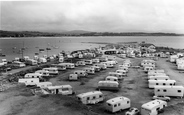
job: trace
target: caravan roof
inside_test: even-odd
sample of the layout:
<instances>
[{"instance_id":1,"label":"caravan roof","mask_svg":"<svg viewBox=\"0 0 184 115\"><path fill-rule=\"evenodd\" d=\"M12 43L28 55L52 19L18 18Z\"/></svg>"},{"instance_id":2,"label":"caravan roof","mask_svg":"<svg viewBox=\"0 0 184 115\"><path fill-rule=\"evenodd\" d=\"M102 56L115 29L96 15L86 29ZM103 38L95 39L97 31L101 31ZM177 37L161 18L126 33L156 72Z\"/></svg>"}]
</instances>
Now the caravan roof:
<instances>
[{"instance_id":1,"label":"caravan roof","mask_svg":"<svg viewBox=\"0 0 184 115\"><path fill-rule=\"evenodd\" d=\"M142 108L149 109L147 110L152 110L154 108L158 106L162 103L167 103L165 101L159 100L154 100L152 101L151 101L142 105Z\"/></svg>"},{"instance_id":2,"label":"caravan roof","mask_svg":"<svg viewBox=\"0 0 184 115\"><path fill-rule=\"evenodd\" d=\"M76 96L82 98L88 96L90 96L96 94L102 95L102 92L100 91L90 91L92 92L82 93Z\"/></svg>"},{"instance_id":3,"label":"caravan roof","mask_svg":"<svg viewBox=\"0 0 184 115\"><path fill-rule=\"evenodd\" d=\"M120 97L116 97L111 99L107 101L106 102L110 104L114 104L118 102L124 100L128 100L126 99L130 100L128 98L123 96L118 96Z\"/></svg>"},{"instance_id":4,"label":"caravan roof","mask_svg":"<svg viewBox=\"0 0 184 115\"><path fill-rule=\"evenodd\" d=\"M73 88L69 85L60 85L56 86L49 86L48 89L50 90L54 89L67 88Z\"/></svg>"},{"instance_id":5,"label":"caravan roof","mask_svg":"<svg viewBox=\"0 0 184 115\"><path fill-rule=\"evenodd\" d=\"M179 88L183 88L184 90L184 87L182 86L154 86L154 88L163 88L161 89L166 88L174 88L178 89Z\"/></svg>"}]
</instances>

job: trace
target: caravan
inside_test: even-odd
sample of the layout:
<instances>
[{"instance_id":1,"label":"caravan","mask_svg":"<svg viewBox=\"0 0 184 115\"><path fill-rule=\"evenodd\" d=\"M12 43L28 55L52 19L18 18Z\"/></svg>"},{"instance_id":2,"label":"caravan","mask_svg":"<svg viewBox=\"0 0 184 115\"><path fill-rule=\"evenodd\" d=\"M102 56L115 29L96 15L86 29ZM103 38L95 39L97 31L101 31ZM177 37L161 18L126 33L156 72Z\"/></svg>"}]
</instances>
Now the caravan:
<instances>
[{"instance_id":1,"label":"caravan","mask_svg":"<svg viewBox=\"0 0 184 115\"><path fill-rule=\"evenodd\" d=\"M116 73L120 73L124 76L128 75L126 74L128 73L124 70L116 70Z\"/></svg>"},{"instance_id":2,"label":"caravan","mask_svg":"<svg viewBox=\"0 0 184 115\"><path fill-rule=\"evenodd\" d=\"M47 91L51 94L56 94L69 95L74 94L74 92L72 88L72 86L68 85L61 85L57 86L49 86L47 87Z\"/></svg>"},{"instance_id":3,"label":"caravan","mask_svg":"<svg viewBox=\"0 0 184 115\"><path fill-rule=\"evenodd\" d=\"M90 68L94 69L96 71L94 72L99 72L101 70L100 67L96 66L91 66Z\"/></svg>"},{"instance_id":4,"label":"caravan","mask_svg":"<svg viewBox=\"0 0 184 115\"><path fill-rule=\"evenodd\" d=\"M123 80L124 78L123 79L124 75L121 73L113 72L109 72L109 76L114 76L118 78L119 79Z\"/></svg>"},{"instance_id":5,"label":"caravan","mask_svg":"<svg viewBox=\"0 0 184 115\"><path fill-rule=\"evenodd\" d=\"M142 71L147 72L154 70L154 67L150 66L144 66L144 70Z\"/></svg>"},{"instance_id":6,"label":"caravan","mask_svg":"<svg viewBox=\"0 0 184 115\"><path fill-rule=\"evenodd\" d=\"M163 70L149 70L148 72L148 76L151 76L157 74L165 73L165 71Z\"/></svg>"},{"instance_id":7,"label":"caravan","mask_svg":"<svg viewBox=\"0 0 184 115\"><path fill-rule=\"evenodd\" d=\"M103 101L104 99L103 93L100 91L94 91L90 92L84 93L77 95L78 100L82 102L84 104L95 104Z\"/></svg>"},{"instance_id":8,"label":"caravan","mask_svg":"<svg viewBox=\"0 0 184 115\"><path fill-rule=\"evenodd\" d=\"M108 76L104 79L107 81L114 81L118 82L118 78L113 76Z\"/></svg>"},{"instance_id":9,"label":"caravan","mask_svg":"<svg viewBox=\"0 0 184 115\"><path fill-rule=\"evenodd\" d=\"M170 80L169 76L150 76L149 75L148 80Z\"/></svg>"},{"instance_id":10,"label":"caravan","mask_svg":"<svg viewBox=\"0 0 184 115\"><path fill-rule=\"evenodd\" d=\"M84 68L84 72L85 71L89 74L95 74L95 72L94 68Z\"/></svg>"},{"instance_id":11,"label":"caravan","mask_svg":"<svg viewBox=\"0 0 184 115\"><path fill-rule=\"evenodd\" d=\"M161 111L162 110L166 107L167 107L167 102L166 101L158 100L154 100L152 101L151 101L142 105L141 108L141 115L158 115Z\"/></svg>"},{"instance_id":12,"label":"caravan","mask_svg":"<svg viewBox=\"0 0 184 115\"><path fill-rule=\"evenodd\" d=\"M101 61L98 59L92 59L92 62L95 63L99 63Z\"/></svg>"},{"instance_id":13,"label":"caravan","mask_svg":"<svg viewBox=\"0 0 184 115\"><path fill-rule=\"evenodd\" d=\"M24 79L20 79L19 78L18 83L23 83L27 86L30 86L38 84L40 80L38 79L40 78L26 78L28 79L22 78Z\"/></svg>"},{"instance_id":14,"label":"caravan","mask_svg":"<svg viewBox=\"0 0 184 115\"><path fill-rule=\"evenodd\" d=\"M72 80L77 81L80 77L77 75L79 74L69 74L68 80L69 79L71 82Z\"/></svg>"},{"instance_id":15,"label":"caravan","mask_svg":"<svg viewBox=\"0 0 184 115\"><path fill-rule=\"evenodd\" d=\"M154 86L173 86L177 83L176 82L175 80L148 80L149 88L154 88Z\"/></svg>"},{"instance_id":16,"label":"caravan","mask_svg":"<svg viewBox=\"0 0 184 115\"><path fill-rule=\"evenodd\" d=\"M18 67L25 67L26 65L22 62L18 61L14 61L13 64L13 66Z\"/></svg>"},{"instance_id":17,"label":"caravan","mask_svg":"<svg viewBox=\"0 0 184 115\"><path fill-rule=\"evenodd\" d=\"M31 59L27 59L25 62L25 64L30 65L37 65L38 64L36 60Z\"/></svg>"},{"instance_id":18,"label":"caravan","mask_svg":"<svg viewBox=\"0 0 184 115\"><path fill-rule=\"evenodd\" d=\"M49 68L43 68L44 71L49 71L49 75L58 75L59 74L58 69L59 68L51 67Z\"/></svg>"},{"instance_id":19,"label":"caravan","mask_svg":"<svg viewBox=\"0 0 184 115\"><path fill-rule=\"evenodd\" d=\"M79 78L80 77L86 77L88 75L86 71L82 70L78 70L74 71L74 74L77 74Z\"/></svg>"},{"instance_id":20,"label":"caravan","mask_svg":"<svg viewBox=\"0 0 184 115\"><path fill-rule=\"evenodd\" d=\"M99 81L98 84L98 88L96 89L109 90L113 90L118 91L120 88L120 84L116 81Z\"/></svg>"},{"instance_id":21,"label":"caravan","mask_svg":"<svg viewBox=\"0 0 184 115\"><path fill-rule=\"evenodd\" d=\"M37 78L42 79L42 74L38 73L27 73L29 74L25 74L24 78Z\"/></svg>"},{"instance_id":22,"label":"caravan","mask_svg":"<svg viewBox=\"0 0 184 115\"><path fill-rule=\"evenodd\" d=\"M106 64L98 63L100 64L95 64L93 65L99 67L104 70L107 68Z\"/></svg>"},{"instance_id":23,"label":"caravan","mask_svg":"<svg viewBox=\"0 0 184 115\"><path fill-rule=\"evenodd\" d=\"M75 68L75 64L73 63L61 63L58 65L65 66L66 66L67 69L74 69Z\"/></svg>"},{"instance_id":24,"label":"caravan","mask_svg":"<svg viewBox=\"0 0 184 115\"><path fill-rule=\"evenodd\" d=\"M129 98L121 96L120 97L116 97L108 100L106 102L106 109L111 112L114 113L118 111L119 111L130 108L131 107L131 103Z\"/></svg>"},{"instance_id":25,"label":"caravan","mask_svg":"<svg viewBox=\"0 0 184 115\"><path fill-rule=\"evenodd\" d=\"M40 82L36 84L36 86L44 89L50 86L52 86L52 83L50 82Z\"/></svg>"},{"instance_id":26,"label":"caravan","mask_svg":"<svg viewBox=\"0 0 184 115\"><path fill-rule=\"evenodd\" d=\"M84 61L77 61L76 64L78 66L85 66L86 64L86 62Z\"/></svg>"},{"instance_id":27,"label":"caravan","mask_svg":"<svg viewBox=\"0 0 184 115\"><path fill-rule=\"evenodd\" d=\"M46 77L50 76L49 73L49 71L42 70L38 70L34 72L37 73L42 74L42 77Z\"/></svg>"},{"instance_id":28,"label":"caravan","mask_svg":"<svg viewBox=\"0 0 184 115\"><path fill-rule=\"evenodd\" d=\"M184 94L184 87L182 86L155 86L154 89L154 94L157 96L161 96L159 95L164 96L170 96L181 97L182 98Z\"/></svg>"},{"instance_id":29,"label":"caravan","mask_svg":"<svg viewBox=\"0 0 184 115\"><path fill-rule=\"evenodd\" d=\"M62 71L66 70L66 66L61 64L51 64L51 67L55 67L58 68L58 71Z\"/></svg>"},{"instance_id":30,"label":"caravan","mask_svg":"<svg viewBox=\"0 0 184 115\"><path fill-rule=\"evenodd\" d=\"M93 63L93 61L91 60L85 60L86 65L92 65Z\"/></svg>"},{"instance_id":31,"label":"caravan","mask_svg":"<svg viewBox=\"0 0 184 115\"><path fill-rule=\"evenodd\" d=\"M113 68L114 66L112 63L107 61L108 62L102 62L100 63L104 64L109 68Z\"/></svg>"}]
</instances>

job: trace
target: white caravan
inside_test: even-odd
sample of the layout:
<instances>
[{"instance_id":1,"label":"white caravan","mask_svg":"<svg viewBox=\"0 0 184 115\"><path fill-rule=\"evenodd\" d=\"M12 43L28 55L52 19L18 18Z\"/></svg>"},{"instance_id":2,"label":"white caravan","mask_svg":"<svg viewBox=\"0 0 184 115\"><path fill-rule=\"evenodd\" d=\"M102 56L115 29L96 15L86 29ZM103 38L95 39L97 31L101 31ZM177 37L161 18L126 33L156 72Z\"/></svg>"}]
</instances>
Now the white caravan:
<instances>
[{"instance_id":1,"label":"white caravan","mask_svg":"<svg viewBox=\"0 0 184 115\"><path fill-rule=\"evenodd\" d=\"M82 70L77 70L73 72L75 73L73 74L77 74L79 77L86 77L88 75L86 71Z\"/></svg>"},{"instance_id":2,"label":"white caravan","mask_svg":"<svg viewBox=\"0 0 184 115\"><path fill-rule=\"evenodd\" d=\"M143 70L144 72L148 72L154 70L154 67L150 66L144 66Z\"/></svg>"},{"instance_id":3,"label":"white caravan","mask_svg":"<svg viewBox=\"0 0 184 115\"><path fill-rule=\"evenodd\" d=\"M124 75L121 73L113 72L109 72L109 76L114 76L121 80L125 79L124 78Z\"/></svg>"},{"instance_id":4,"label":"white caravan","mask_svg":"<svg viewBox=\"0 0 184 115\"><path fill-rule=\"evenodd\" d=\"M51 64L51 67L55 67L59 69L57 70L60 71L66 70L66 66L62 64Z\"/></svg>"},{"instance_id":5,"label":"white caravan","mask_svg":"<svg viewBox=\"0 0 184 115\"><path fill-rule=\"evenodd\" d=\"M77 61L76 64L76 66L85 66L86 64L86 62L84 61Z\"/></svg>"},{"instance_id":6,"label":"white caravan","mask_svg":"<svg viewBox=\"0 0 184 115\"><path fill-rule=\"evenodd\" d=\"M75 68L75 64L73 63L60 63L59 65L67 66L65 67L68 69L74 69Z\"/></svg>"},{"instance_id":7,"label":"white caravan","mask_svg":"<svg viewBox=\"0 0 184 115\"><path fill-rule=\"evenodd\" d=\"M25 74L24 78L40 78L41 79L42 78L42 74L38 73L29 73Z\"/></svg>"},{"instance_id":8,"label":"white caravan","mask_svg":"<svg viewBox=\"0 0 184 115\"><path fill-rule=\"evenodd\" d=\"M118 78L113 76L108 76L104 79L107 81L114 81L118 82Z\"/></svg>"},{"instance_id":9,"label":"white caravan","mask_svg":"<svg viewBox=\"0 0 184 115\"><path fill-rule=\"evenodd\" d=\"M92 65L93 63L93 61L91 60L85 60L86 65Z\"/></svg>"},{"instance_id":10,"label":"white caravan","mask_svg":"<svg viewBox=\"0 0 184 115\"><path fill-rule=\"evenodd\" d=\"M59 68L51 67L49 68L43 68L44 71L49 71L49 75L55 75L59 74L58 69Z\"/></svg>"},{"instance_id":11,"label":"white caravan","mask_svg":"<svg viewBox=\"0 0 184 115\"><path fill-rule=\"evenodd\" d=\"M178 59L178 56L176 55L171 55L170 58L170 62L176 62L176 59Z\"/></svg>"},{"instance_id":12,"label":"white caravan","mask_svg":"<svg viewBox=\"0 0 184 115\"><path fill-rule=\"evenodd\" d=\"M18 81L19 83L23 83L27 86L32 85L37 85L35 84L39 83L39 78L30 78L24 79L26 78L22 79L19 79Z\"/></svg>"},{"instance_id":13,"label":"white caravan","mask_svg":"<svg viewBox=\"0 0 184 115\"><path fill-rule=\"evenodd\" d=\"M128 72L128 67L120 65L119 64L119 68L117 69L122 70L123 70L127 72Z\"/></svg>"},{"instance_id":14,"label":"white caravan","mask_svg":"<svg viewBox=\"0 0 184 115\"><path fill-rule=\"evenodd\" d=\"M96 73L97 72L98 72L102 69L100 67L96 66L91 66L90 68L94 69Z\"/></svg>"},{"instance_id":15,"label":"white caravan","mask_svg":"<svg viewBox=\"0 0 184 115\"><path fill-rule=\"evenodd\" d=\"M169 76L150 76L149 75L148 80L170 80Z\"/></svg>"},{"instance_id":16,"label":"white caravan","mask_svg":"<svg viewBox=\"0 0 184 115\"><path fill-rule=\"evenodd\" d=\"M167 102L162 100L155 100L151 101L142 105L141 108L141 115L158 115L160 111L164 109L166 106L167 108Z\"/></svg>"},{"instance_id":17,"label":"white caravan","mask_svg":"<svg viewBox=\"0 0 184 115\"><path fill-rule=\"evenodd\" d=\"M159 95L164 96L170 96L181 97L182 98L184 94L184 87L182 86L155 86L154 89L154 94L157 96L161 96Z\"/></svg>"},{"instance_id":18,"label":"white caravan","mask_svg":"<svg viewBox=\"0 0 184 115\"><path fill-rule=\"evenodd\" d=\"M177 69L180 70L184 70L184 63L182 64L177 65Z\"/></svg>"},{"instance_id":19,"label":"white caravan","mask_svg":"<svg viewBox=\"0 0 184 115\"><path fill-rule=\"evenodd\" d=\"M95 104L103 101L104 99L103 93L100 91L94 91L90 92L84 93L77 95L78 100L82 102L84 104Z\"/></svg>"},{"instance_id":20,"label":"white caravan","mask_svg":"<svg viewBox=\"0 0 184 115\"><path fill-rule=\"evenodd\" d=\"M32 59L29 59L25 61L25 64L30 65L37 65L38 64L37 61Z\"/></svg>"},{"instance_id":21,"label":"white caravan","mask_svg":"<svg viewBox=\"0 0 184 115\"><path fill-rule=\"evenodd\" d=\"M79 79L80 77L79 78L78 74L69 74L68 78L70 81L74 80L75 81Z\"/></svg>"},{"instance_id":22,"label":"white caravan","mask_svg":"<svg viewBox=\"0 0 184 115\"><path fill-rule=\"evenodd\" d=\"M154 86L173 86L177 83L176 82L175 80L148 80L148 84L149 88L154 88Z\"/></svg>"},{"instance_id":23,"label":"white caravan","mask_svg":"<svg viewBox=\"0 0 184 115\"><path fill-rule=\"evenodd\" d=\"M18 67L25 67L26 65L22 62L18 61L14 61L13 64L13 66Z\"/></svg>"},{"instance_id":24,"label":"white caravan","mask_svg":"<svg viewBox=\"0 0 184 115\"><path fill-rule=\"evenodd\" d=\"M101 61L98 59L92 59L92 62L95 63L99 63Z\"/></svg>"},{"instance_id":25,"label":"white caravan","mask_svg":"<svg viewBox=\"0 0 184 115\"><path fill-rule=\"evenodd\" d=\"M100 63L104 64L109 68L111 68L115 66L110 62L102 62Z\"/></svg>"},{"instance_id":26,"label":"white caravan","mask_svg":"<svg viewBox=\"0 0 184 115\"><path fill-rule=\"evenodd\" d=\"M148 77L151 76L167 76L166 73L156 73L152 74L149 74Z\"/></svg>"},{"instance_id":27,"label":"white caravan","mask_svg":"<svg viewBox=\"0 0 184 115\"><path fill-rule=\"evenodd\" d=\"M117 97L110 99L106 101L106 109L111 112L114 113L122 110L127 109L131 107L131 103L129 98L122 96L118 96L120 97Z\"/></svg>"},{"instance_id":28,"label":"white caravan","mask_svg":"<svg viewBox=\"0 0 184 115\"><path fill-rule=\"evenodd\" d=\"M50 86L52 86L52 83L50 82L40 82L36 84L36 86L44 89Z\"/></svg>"},{"instance_id":29,"label":"white caravan","mask_svg":"<svg viewBox=\"0 0 184 115\"><path fill-rule=\"evenodd\" d=\"M89 74L95 74L95 72L94 68L84 68L84 72L85 71Z\"/></svg>"},{"instance_id":30,"label":"white caravan","mask_svg":"<svg viewBox=\"0 0 184 115\"><path fill-rule=\"evenodd\" d=\"M47 91L51 94L56 94L69 95L74 94L74 92L72 86L68 85L59 85L57 86L51 86L47 87Z\"/></svg>"},{"instance_id":31,"label":"white caravan","mask_svg":"<svg viewBox=\"0 0 184 115\"><path fill-rule=\"evenodd\" d=\"M42 77L46 77L50 76L49 73L49 71L42 70L38 70L34 72L37 73L42 74Z\"/></svg>"},{"instance_id":32,"label":"white caravan","mask_svg":"<svg viewBox=\"0 0 184 115\"><path fill-rule=\"evenodd\" d=\"M47 61L47 59L42 57L41 56L38 60L39 63L46 63Z\"/></svg>"},{"instance_id":33,"label":"white caravan","mask_svg":"<svg viewBox=\"0 0 184 115\"><path fill-rule=\"evenodd\" d=\"M120 73L124 76L128 75L126 74L128 73L124 70L116 70L116 73Z\"/></svg>"},{"instance_id":34,"label":"white caravan","mask_svg":"<svg viewBox=\"0 0 184 115\"><path fill-rule=\"evenodd\" d=\"M100 64L95 64L93 65L99 67L104 70L107 69L107 68L106 64L98 63Z\"/></svg>"},{"instance_id":35,"label":"white caravan","mask_svg":"<svg viewBox=\"0 0 184 115\"><path fill-rule=\"evenodd\" d=\"M152 70L148 71L148 76L151 76L157 74L165 73L165 71L163 70Z\"/></svg>"},{"instance_id":36,"label":"white caravan","mask_svg":"<svg viewBox=\"0 0 184 115\"><path fill-rule=\"evenodd\" d=\"M116 81L99 81L98 84L98 88L97 89L107 90L111 90L118 91L120 88L120 84Z\"/></svg>"}]
</instances>

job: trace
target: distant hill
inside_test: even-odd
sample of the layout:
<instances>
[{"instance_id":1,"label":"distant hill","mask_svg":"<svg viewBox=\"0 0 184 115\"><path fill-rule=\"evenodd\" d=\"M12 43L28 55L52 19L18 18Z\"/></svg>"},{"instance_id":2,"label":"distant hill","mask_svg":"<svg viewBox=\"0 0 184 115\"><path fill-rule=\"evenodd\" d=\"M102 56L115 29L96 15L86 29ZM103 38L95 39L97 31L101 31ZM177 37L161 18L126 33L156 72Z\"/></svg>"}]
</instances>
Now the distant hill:
<instances>
[{"instance_id":1,"label":"distant hill","mask_svg":"<svg viewBox=\"0 0 184 115\"><path fill-rule=\"evenodd\" d=\"M80 34L91 33L93 32L81 30L72 30L74 31L70 31L62 32L62 34Z\"/></svg>"},{"instance_id":2,"label":"distant hill","mask_svg":"<svg viewBox=\"0 0 184 115\"><path fill-rule=\"evenodd\" d=\"M152 33L136 32L126 32L122 33L106 32L93 32L81 30L76 30L57 33L51 32L47 32L31 31L8 31L0 30L0 37L50 37L67 36L80 36L78 37L83 36L184 36L184 34L168 33Z\"/></svg>"}]
</instances>

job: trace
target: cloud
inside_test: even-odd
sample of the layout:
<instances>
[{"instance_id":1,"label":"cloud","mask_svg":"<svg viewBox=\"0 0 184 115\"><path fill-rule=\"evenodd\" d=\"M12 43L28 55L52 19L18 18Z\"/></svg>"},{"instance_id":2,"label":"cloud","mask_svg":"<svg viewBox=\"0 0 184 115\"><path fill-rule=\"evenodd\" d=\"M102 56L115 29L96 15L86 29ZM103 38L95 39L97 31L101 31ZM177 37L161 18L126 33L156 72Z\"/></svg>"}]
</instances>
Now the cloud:
<instances>
[{"instance_id":1,"label":"cloud","mask_svg":"<svg viewBox=\"0 0 184 115\"><path fill-rule=\"evenodd\" d=\"M62 0L60 1L12 1L1 1L1 29L10 30L22 30L57 31L81 29L85 30L94 31L111 31L116 32L137 31L156 32L160 31L165 32L174 32L183 33L184 27L184 1L182 0Z\"/></svg>"}]
</instances>

